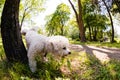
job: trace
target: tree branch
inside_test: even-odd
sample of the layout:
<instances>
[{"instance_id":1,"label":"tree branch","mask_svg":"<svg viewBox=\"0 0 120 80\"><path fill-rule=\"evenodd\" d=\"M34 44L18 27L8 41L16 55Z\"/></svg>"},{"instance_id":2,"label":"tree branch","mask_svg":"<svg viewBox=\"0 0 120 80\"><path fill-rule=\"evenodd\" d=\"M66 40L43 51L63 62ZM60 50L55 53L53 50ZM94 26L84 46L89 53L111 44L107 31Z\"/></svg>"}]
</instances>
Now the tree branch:
<instances>
[{"instance_id":1,"label":"tree branch","mask_svg":"<svg viewBox=\"0 0 120 80\"><path fill-rule=\"evenodd\" d=\"M72 2L70 1L72 0L68 0L74 12L78 23L79 23L78 14Z\"/></svg>"}]
</instances>

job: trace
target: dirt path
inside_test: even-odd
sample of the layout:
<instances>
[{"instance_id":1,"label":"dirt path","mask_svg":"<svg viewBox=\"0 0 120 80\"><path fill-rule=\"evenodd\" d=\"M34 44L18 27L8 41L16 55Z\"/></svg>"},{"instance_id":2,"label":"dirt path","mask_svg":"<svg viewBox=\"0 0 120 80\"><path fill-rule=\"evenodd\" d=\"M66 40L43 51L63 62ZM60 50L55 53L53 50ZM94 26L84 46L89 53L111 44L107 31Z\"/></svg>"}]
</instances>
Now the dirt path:
<instances>
[{"instance_id":1,"label":"dirt path","mask_svg":"<svg viewBox=\"0 0 120 80\"><path fill-rule=\"evenodd\" d=\"M120 60L120 49L116 48L112 48L100 47L91 46L83 45L77 45L71 44L70 47L71 50L78 52L85 52L89 54L93 55L101 61L104 61L112 59L116 59Z\"/></svg>"}]
</instances>

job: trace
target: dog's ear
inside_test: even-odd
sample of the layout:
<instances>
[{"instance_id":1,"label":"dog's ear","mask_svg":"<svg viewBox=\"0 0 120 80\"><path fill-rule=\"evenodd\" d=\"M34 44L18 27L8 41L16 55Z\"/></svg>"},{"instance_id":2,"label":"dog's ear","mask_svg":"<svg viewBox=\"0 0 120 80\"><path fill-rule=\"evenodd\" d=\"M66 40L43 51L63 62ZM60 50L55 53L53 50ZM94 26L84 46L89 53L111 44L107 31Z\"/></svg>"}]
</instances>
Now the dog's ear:
<instances>
[{"instance_id":1,"label":"dog's ear","mask_svg":"<svg viewBox=\"0 0 120 80\"><path fill-rule=\"evenodd\" d=\"M57 45L53 42L51 42L51 48L54 50L58 50L58 49Z\"/></svg>"},{"instance_id":2,"label":"dog's ear","mask_svg":"<svg viewBox=\"0 0 120 80\"><path fill-rule=\"evenodd\" d=\"M54 45L52 41L50 44L52 49L54 50Z\"/></svg>"}]
</instances>

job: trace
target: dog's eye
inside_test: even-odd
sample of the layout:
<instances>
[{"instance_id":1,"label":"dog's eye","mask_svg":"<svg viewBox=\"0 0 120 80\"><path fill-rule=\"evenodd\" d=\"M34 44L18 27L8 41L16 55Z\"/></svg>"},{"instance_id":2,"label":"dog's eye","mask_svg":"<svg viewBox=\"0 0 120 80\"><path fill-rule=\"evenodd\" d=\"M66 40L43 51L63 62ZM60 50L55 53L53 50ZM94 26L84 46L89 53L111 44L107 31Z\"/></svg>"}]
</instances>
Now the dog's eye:
<instances>
[{"instance_id":1,"label":"dog's eye","mask_svg":"<svg viewBox=\"0 0 120 80\"><path fill-rule=\"evenodd\" d=\"M63 47L64 50L66 50L66 47Z\"/></svg>"}]
</instances>

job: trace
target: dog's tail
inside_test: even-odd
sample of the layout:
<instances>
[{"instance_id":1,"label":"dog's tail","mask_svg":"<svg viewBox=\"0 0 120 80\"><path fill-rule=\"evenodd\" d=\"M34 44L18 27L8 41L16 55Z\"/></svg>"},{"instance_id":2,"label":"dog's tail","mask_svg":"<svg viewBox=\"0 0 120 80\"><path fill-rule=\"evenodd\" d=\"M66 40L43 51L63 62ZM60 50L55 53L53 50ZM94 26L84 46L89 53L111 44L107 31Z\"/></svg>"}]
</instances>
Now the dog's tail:
<instances>
[{"instance_id":1,"label":"dog's tail","mask_svg":"<svg viewBox=\"0 0 120 80\"><path fill-rule=\"evenodd\" d=\"M22 29L21 32L22 35L27 35L25 34L29 31L33 31L38 32L38 28L36 27L34 27L30 29Z\"/></svg>"}]
</instances>

